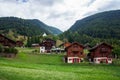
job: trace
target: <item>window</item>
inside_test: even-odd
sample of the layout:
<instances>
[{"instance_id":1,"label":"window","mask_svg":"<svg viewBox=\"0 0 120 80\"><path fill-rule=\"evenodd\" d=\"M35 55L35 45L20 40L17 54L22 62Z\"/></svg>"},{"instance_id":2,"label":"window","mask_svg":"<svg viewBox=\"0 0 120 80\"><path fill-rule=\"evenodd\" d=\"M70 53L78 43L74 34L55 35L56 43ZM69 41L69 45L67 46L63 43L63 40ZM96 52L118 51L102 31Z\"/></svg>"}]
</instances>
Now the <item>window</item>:
<instances>
[{"instance_id":1,"label":"window","mask_svg":"<svg viewBox=\"0 0 120 80\"><path fill-rule=\"evenodd\" d=\"M107 52L108 50L108 49L103 47L103 49L102 47L100 51L103 52Z\"/></svg>"},{"instance_id":2,"label":"window","mask_svg":"<svg viewBox=\"0 0 120 80\"><path fill-rule=\"evenodd\" d=\"M75 44L72 48L72 51L76 53L80 52L79 51L79 47L76 45Z\"/></svg>"}]
</instances>

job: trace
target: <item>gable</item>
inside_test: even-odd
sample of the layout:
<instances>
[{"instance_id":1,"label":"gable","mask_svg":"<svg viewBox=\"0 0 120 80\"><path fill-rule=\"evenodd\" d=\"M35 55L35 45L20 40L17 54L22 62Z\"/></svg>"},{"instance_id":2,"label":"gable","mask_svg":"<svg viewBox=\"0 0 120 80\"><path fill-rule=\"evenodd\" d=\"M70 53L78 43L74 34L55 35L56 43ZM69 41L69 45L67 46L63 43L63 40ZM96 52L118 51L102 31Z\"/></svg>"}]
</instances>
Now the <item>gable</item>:
<instances>
[{"instance_id":1,"label":"gable","mask_svg":"<svg viewBox=\"0 0 120 80\"><path fill-rule=\"evenodd\" d=\"M75 50L79 49L79 50L84 48L81 44L77 43L72 43L72 44L65 48L65 50L71 49L73 50L77 49Z\"/></svg>"}]
</instances>

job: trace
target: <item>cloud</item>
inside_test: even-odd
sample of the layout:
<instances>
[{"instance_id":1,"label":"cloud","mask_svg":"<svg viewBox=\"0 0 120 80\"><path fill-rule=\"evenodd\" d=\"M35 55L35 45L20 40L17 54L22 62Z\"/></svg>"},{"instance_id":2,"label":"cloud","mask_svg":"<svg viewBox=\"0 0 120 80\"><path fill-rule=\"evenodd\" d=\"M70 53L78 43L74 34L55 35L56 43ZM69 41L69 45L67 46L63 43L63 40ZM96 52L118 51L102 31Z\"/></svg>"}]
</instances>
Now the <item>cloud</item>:
<instances>
[{"instance_id":1,"label":"cloud","mask_svg":"<svg viewBox=\"0 0 120 80\"><path fill-rule=\"evenodd\" d=\"M74 24L76 20L81 19L85 17L89 16L96 13L105 11L112 10L120 9L120 0L0 0L0 15L1 17L8 16L14 16L29 19L38 19L49 25L54 26L64 31L70 28L70 26Z\"/></svg>"},{"instance_id":2,"label":"cloud","mask_svg":"<svg viewBox=\"0 0 120 80\"><path fill-rule=\"evenodd\" d=\"M51 6L58 2L61 2L63 0L37 0L35 1L43 5L47 6Z\"/></svg>"},{"instance_id":3,"label":"cloud","mask_svg":"<svg viewBox=\"0 0 120 80\"><path fill-rule=\"evenodd\" d=\"M99 0L94 1L88 8L87 6L87 8L84 15L83 14L84 18L86 16L93 15L93 14L105 11L114 10L120 9L120 5L118 4L120 4L120 0L101 0L103 1Z\"/></svg>"}]
</instances>

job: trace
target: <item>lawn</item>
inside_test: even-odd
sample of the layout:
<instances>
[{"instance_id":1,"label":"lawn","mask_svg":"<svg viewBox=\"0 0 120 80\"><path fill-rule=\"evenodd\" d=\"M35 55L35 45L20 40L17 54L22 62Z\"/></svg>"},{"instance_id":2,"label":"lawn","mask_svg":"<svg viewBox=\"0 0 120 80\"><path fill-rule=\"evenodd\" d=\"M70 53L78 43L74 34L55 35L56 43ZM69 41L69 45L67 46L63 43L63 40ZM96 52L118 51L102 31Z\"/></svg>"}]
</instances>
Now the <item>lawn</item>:
<instances>
[{"instance_id":1,"label":"lawn","mask_svg":"<svg viewBox=\"0 0 120 80\"><path fill-rule=\"evenodd\" d=\"M32 50L30 48L31 52L31 54L29 50L30 49L27 49L29 52L28 54L27 51L21 50L19 53L16 58L11 59L7 58L0 58L0 80L120 80L120 66L118 65L111 65L107 64L98 65L86 63L87 62L80 64L69 64L63 63L62 58L65 55L55 54L32 54Z\"/></svg>"}]
</instances>

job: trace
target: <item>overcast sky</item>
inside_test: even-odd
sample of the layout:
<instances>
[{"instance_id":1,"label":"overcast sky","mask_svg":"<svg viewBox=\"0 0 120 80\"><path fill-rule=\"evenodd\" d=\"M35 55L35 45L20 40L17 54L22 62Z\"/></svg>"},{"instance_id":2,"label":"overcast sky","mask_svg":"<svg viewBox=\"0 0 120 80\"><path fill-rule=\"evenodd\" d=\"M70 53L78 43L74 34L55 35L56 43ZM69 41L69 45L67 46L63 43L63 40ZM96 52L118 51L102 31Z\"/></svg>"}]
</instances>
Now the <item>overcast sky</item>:
<instances>
[{"instance_id":1,"label":"overcast sky","mask_svg":"<svg viewBox=\"0 0 120 80\"><path fill-rule=\"evenodd\" d=\"M38 19L43 22L51 26L53 26L58 28L63 31L64 31L70 28L75 22L75 21L83 18L90 15L100 12L111 10L115 10L120 9L120 0L0 0L0 17L2 17L13 16L22 18L27 19Z\"/></svg>"}]
</instances>

